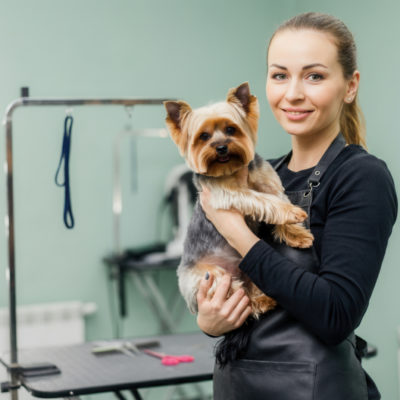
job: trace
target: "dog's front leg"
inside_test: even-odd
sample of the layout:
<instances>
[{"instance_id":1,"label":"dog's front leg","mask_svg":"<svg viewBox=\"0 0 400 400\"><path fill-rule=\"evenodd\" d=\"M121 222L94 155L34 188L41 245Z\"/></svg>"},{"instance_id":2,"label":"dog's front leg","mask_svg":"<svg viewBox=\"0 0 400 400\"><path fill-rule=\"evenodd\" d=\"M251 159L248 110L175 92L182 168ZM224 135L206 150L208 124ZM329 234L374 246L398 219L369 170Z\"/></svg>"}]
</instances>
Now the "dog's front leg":
<instances>
[{"instance_id":1,"label":"dog's front leg","mask_svg":"<svg viewBox=\"0 0 400 400\"><path fill-rule=\"evenodd\" d=\"M224 189L216 193L212 193L211 200L211 204L214 208L227 210L232 208L236 209L245 215L250 217L257 221L263 221L270 224L290 224L302 222L307 218L307 214L299 207L295 206L288 201L272 194L257 192L252 189L242 189L235 191Z\"/></svg>"}]
</instances>

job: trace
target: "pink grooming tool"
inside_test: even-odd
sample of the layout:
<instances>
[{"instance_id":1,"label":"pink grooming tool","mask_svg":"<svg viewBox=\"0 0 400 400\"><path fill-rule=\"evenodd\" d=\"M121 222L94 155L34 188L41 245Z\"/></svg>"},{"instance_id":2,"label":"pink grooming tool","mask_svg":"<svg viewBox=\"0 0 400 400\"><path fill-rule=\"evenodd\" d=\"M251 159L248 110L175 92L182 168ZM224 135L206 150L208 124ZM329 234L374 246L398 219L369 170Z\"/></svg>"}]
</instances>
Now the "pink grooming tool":
<instances>
[{"instance_id":1,"label":"pink grooming tool","mask_svg":"<svg viewBox=\"0 0 400 400\"><path fill-rule=\"evenodd\" d=\"M161 363L164 365L169 366L176 365L182 362L193 362L195 358L189 355L182 355L178 356L168 355L164 353L160 353L156 352L146 349L144 349L143 352L151 356L156 357L161 359Z\"/></svg>"}]
</instances>

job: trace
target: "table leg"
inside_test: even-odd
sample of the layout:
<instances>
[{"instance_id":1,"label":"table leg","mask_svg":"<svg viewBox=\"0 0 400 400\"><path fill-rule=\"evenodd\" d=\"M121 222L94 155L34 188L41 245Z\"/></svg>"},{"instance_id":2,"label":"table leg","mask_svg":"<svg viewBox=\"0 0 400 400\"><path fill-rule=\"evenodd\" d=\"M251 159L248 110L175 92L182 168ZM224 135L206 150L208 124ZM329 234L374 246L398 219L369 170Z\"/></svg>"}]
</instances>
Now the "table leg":
<instances>
[{"instance_id":1,"label":"table leg","mask_svg":"<svg viewBox=\"0 0 400 400\"><path fill-rule=\"evenodd\" d=\"M132 276L134 283L144 298L153 310L158 320L160 327L161 333L173 333L175 327L175 323L172 318L164 300L162 295L154 282L152 277L145 273L133 273Z\"/></svg>"},{"instance_id":2,"label":"table leg","mask_svg":"<svg viewBox=\"0 0 400 400\"><path fill-rule=\"evenodd\" d=\"M131 392L135 400L143 400L142 396L140 394L137 389L131 389Z\"/></svg>"}]
</instances>

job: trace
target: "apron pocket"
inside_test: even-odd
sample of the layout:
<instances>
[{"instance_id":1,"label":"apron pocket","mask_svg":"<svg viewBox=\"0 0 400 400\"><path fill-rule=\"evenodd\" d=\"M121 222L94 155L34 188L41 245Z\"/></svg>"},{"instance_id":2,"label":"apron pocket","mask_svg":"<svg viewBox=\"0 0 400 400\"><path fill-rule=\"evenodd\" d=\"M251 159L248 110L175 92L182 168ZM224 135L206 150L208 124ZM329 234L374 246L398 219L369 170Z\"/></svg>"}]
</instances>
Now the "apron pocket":
<instances>
[{"instance_id":1,"label":"apron pocket","mask_svg":"<svg viewBox=\"0 0 400 400\"><path fill-rule=\"evenodd\" d=\"M231 364L230 370L232 387L235 399L268 400L313 400L313 395L316 371L316 366L314 363L302 362L280 362L249 360L237 360Z\"/></svg>"}]
</instances>

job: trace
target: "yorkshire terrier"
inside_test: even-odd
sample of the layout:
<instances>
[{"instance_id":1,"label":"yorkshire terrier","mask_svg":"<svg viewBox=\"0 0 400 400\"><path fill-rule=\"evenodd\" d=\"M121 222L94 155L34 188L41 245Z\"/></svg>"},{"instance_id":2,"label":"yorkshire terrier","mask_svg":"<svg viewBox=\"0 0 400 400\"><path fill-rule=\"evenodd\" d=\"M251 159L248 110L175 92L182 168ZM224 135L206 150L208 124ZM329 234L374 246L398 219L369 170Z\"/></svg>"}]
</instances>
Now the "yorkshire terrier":
<instances>
[{"instance_id":1,"label":"yorkshire terrier","mask_svg":"<svg viewBox=\"0 0 400 400\"><path fill-rule=\"evenodd\" d=\"M313 236L301 223L307 216L305 211L291 203L285 194L279 177L271 165L255 153L259 113L258 99L251 94L248 83L244 83L236 88L230 89L225 101L192 110L185 101L168 101L164 103L167 111L166 123L170 132L171 136L188 165L195 172L194 182L199 192L205 186L211 191L211 205L217 209L236 209L243 214L250 229L256 234L261 222L274 225L273 236L278 241L293 247L306 248L312 246ZM228 244L206 217L197 200L185 240L182 259L177 271L180 290L191 312L198 312L196 297L201 280L207 272L214 276L214 282L209 292L211 296L223 275L229 273L233 277L230 295L242 286L250 300L253 317L257 318L262 314L275 307L277 302L264 294L238 268L241 258L238 252ZM247 181L243 182L243 169L248 169Z\"/></svg>"}]
</instances>

